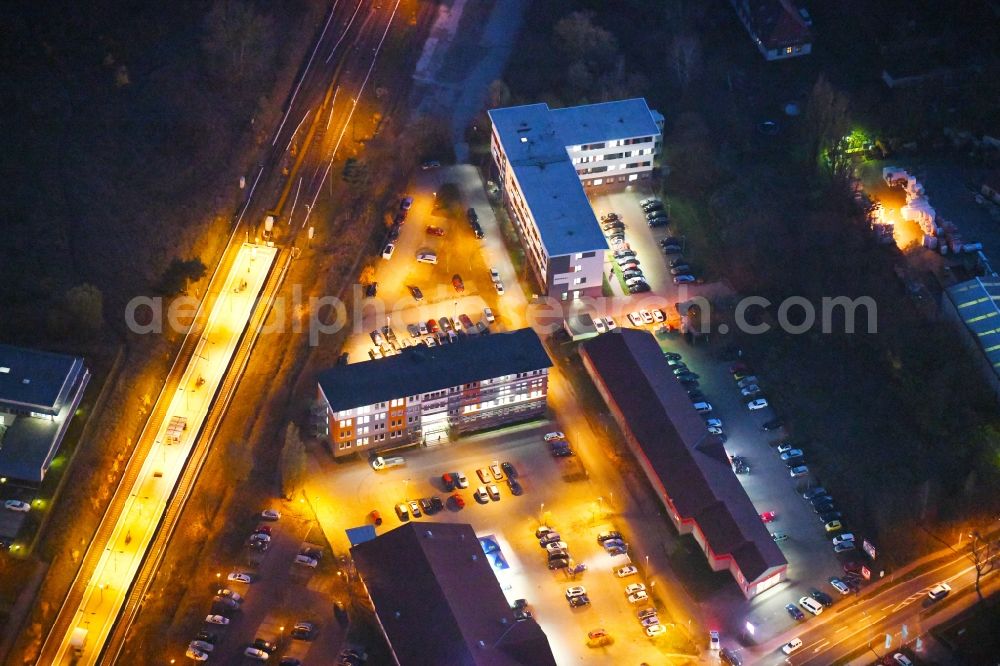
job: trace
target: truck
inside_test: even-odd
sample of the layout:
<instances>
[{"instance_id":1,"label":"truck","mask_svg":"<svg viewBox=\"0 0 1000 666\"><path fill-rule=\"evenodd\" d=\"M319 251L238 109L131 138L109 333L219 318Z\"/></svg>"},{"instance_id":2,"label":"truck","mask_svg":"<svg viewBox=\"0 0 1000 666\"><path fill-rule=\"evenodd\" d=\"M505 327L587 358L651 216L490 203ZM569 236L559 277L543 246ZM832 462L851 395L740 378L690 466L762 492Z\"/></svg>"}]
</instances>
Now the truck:
<instances>
[{"instance_id":1,"label":"truck","mask_svg":"<svg viewBox=\"0 0 1000 666\"><path fill-rule=\"evenodd\" d=\"M76 658L82 655L85 648L88 632L87 628L78 627L73 630L70 639L70 646L72 653Z\"/></svg>"},{"instance_id":2,"label":"truck","mask_svg":"<svg viewBox=\"0 0 1000 666\"><path fill-rule=\"evenodd\" d=\"M393 457L386 457L378 456L371 460L371 464L374 470L383 470L392 467L401 466L405 464L405 458L397 456Z\"/></svg>"}]
</instances>

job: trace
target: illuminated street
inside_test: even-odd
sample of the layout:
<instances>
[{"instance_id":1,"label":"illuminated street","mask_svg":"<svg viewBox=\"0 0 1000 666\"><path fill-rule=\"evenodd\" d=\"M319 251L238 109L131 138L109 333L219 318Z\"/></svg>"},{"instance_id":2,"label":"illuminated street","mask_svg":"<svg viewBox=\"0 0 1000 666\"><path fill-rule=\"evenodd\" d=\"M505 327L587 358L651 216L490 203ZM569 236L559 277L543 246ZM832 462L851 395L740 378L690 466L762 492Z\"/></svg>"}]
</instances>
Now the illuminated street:
<instances>
[{"instance_id":1,"label":"illuminated street","mask_svg":"<svg viewBox=\"0 0 1000 666\"><path fill-rule=\"evenodd\" d=\"M184 372L180 387L174 395L164 395L159 398L170 403L156 436L156 443L145 460L134 484L118 491L127 495L122 512L114 518L114 528L92 576L78 583L86 587L81 601L76 608L63 607L61 614L71 618L71 629L63 635L50 634L43 653L43 662L57 664L94 664L116 619L138 568L156 531L160 518L240 339L277 253L276 249L245 243L224 282L192 361ZM74 629L87 629L86 644L78 661L71 644ZM175 417L183 419L186 425L172 442L167 431Z\"/></svg>"}]
</instances>

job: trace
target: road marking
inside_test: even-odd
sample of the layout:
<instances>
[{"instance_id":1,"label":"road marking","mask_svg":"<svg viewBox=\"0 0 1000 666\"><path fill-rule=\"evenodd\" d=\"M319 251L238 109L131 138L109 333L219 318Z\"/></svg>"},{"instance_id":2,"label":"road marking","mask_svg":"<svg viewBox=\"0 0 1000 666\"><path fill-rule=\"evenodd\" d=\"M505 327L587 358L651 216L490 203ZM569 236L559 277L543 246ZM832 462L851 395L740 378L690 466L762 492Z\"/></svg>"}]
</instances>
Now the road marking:
<instances>
[{"instance_id":1,"label":"road marking","mask_svg":"<svg viewBox=\"0 0 1000 666\"><path fill-rule=\"evenodd\" d=\"M880 610L884 611L888 609L893 607L893 604L889 604L887 605L881 609Z\"/></svg>"},{"instance_id":2,"label":"road marking","mask_svg":"<svg viewBox=\"0 0 1000 666\"><path fill-rule=\"evenodd\" d=\"M844 631L848 629L848 626L844 625L839 628L835 630L835 633L840 633L838 632Z\"/></svg>"}]
</instances>

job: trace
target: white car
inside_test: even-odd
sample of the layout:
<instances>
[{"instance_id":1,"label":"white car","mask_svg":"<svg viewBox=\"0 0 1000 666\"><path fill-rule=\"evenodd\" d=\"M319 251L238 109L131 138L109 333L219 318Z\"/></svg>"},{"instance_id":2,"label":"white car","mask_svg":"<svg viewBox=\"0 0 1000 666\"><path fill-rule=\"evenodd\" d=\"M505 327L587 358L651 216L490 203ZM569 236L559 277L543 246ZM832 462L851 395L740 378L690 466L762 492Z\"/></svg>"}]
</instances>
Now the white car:
<instances>
[{"instance_id":1,"label":"white car","mask_svg":"<svg viewBox=\"0 0 1000 666\"><path fill-rule=\"evenodd\" d=\"M741 395L744 397L750 397L756 394L761 392L760 386L753 384L748 386L741 389Z\"/></svg>"},{"instance_id":2,"label":"white car","mask_svg":"<svg viewBox=\"0 0 1000 666\"><path fill-rule=\"evenodd\" d=\"M639 313L642 320L644 324L650 324L654 322L654 318L652 314L649 310L645 309L640 309Z\"/></svg>"},{"instance_id":3,"label":"white car","mask_svg":"<svg viewBox=\"0 0 1000 666\"><path fill-rule=\"evenodd\" d=\"M763 398L758 398L747 403L747 407L749 410L754 411L766 408L769 404L767 400Z\"/></svg>"},{"instance_id":4,"label":"white car","mask_svg":"<svg viewBox=\"0 0 1000 666\"><path fill-rule=\"evenodd\" d=\"M928 590L928 597L935 601L943 598L949 594L951 590L950 585L944 582L941 582Z\"/></svg>"},{"instance_id":5,"label":"white car","mask_svg":"<svg viewBox=\"0 0 1000 666\"><path fill-rule=\"evenodd\" d=\"M468 488L469 485L468 480L465 474L459 471L455 476L455 481L456 487L461 489Z\"/></svg>"},{"instance_id":6,"label":"white car","mask_svg":"<svg viewBox=\"0 0 1000 666\"><path fill-rule=\"evenodd\" d=\"M639 326L643 325L643 321L641 315L637 312L632 312L627 315L628 319L633 326Z\"/></svg>"},{"instance_id":7,"label":"white car","mask_svg":"<svg viewBox=\"0 0 1000 666\"><path fill-rule=\"evenodd\" d=\"M234 591L226 588L218 589L216 593L217 596L225 598L229 598L241 604L244 600L242 596Z\"/></svg>"},{"instance_id":8,"label":"white car","mask_svg":"<svg viewBox=\"0 0 1000 666\"><path fill-rule=\"evenodd\" d=\"M832 541L832 545L836 546L848 542L854 542L854 536L851 532L834 537L831 541Z\"/></svg>"},{"instance_id":9,"label":"white car","mask_svg":"<svg viewBox=\"0 0 1000 666\"><path fill-rule=\"evenodd\" d=\"M710 650L720 650L720 636L718 631L713 630L709 632L710 634L710 642L709 646Z\"/></svg>"},{"instance_id":10,"label":"white car","mask_svg":"<svg viewBox=\"0 0 1000 666\"><path fill-rule=\"evenodd\" d=\"M712 412L713 408L711 404L707 402L697 402L693 404L693 406L697 412L703 414Z\"/></svg>"},{"instance_id":11,"label":"white car","mask_svg":"<svg viewBox=\"0 0 1000 666\"><path fill-rule=\"evenodd\" d=\"M488 307L484 307L483 311L484 317L488 323L495 323L495 316L492 310Z\"/></svg>"},{"instance_id":12,"label":"white car","mask_svg":"<svg viewBox=\"0 0 1000 666\"><path fill-rule=\"evenodd\" d=\"M627 598L630 603L635 604L648 599L648 594L644 591L640 591L633 594L630 594Z\"/></svg>"},{"instance_id":13,"label":"white car","mask_svg":"<svg viewBox=\"0 0 1000 666\"><path fill-rule=\"evenodd\" d=\"M598 317L594 317L593 321L596 331L600 334L606 332L606 327L602 319Z\"/></svg>"},{"instance_id":14,"label":"white car","mask_svg":"<svg viewBox=\"0 0 1000 666\"><path fill-rule=\"evenodd\" d=\"M800 649L803 645L803 642L800 638L796 637L784 645L781 649L784 654L789 655Z\"/></svg>"},{"instance_id":15,"label":"white car","mask_svg":"<svg viewBox=\"0 0 1000 666\"><path fill-rule=\"evenodd\" d=\"M278 511L273 509L266 509L261 511L260 518L266 520L279 520L282 514Z\"/></svg>"},{"instance_id":16,"label":"white car","mask_svg":"<svg viewBox=\"0 0 1000 666\"><path fill-rule=\"evenodd\" d=\"M558 431L554 431L548 433L544 435L544 441L549 442L557 441L566 439L564 433Z\"/></svg>"},{"instance_id":17,"label":"white car","mask_svg":"<svg viewBox=\"0 0 1000 666\"><path fill-rule=\"evenodd\" d=\"M850 589L844 582L837 578L831 578L830 583L840 594L845 595L850 594Z\"/></svg>"},{"instance_id":18,"label":"white car","mask_svg":"<svg viewBox=\"0 0 1000 666\"><path fill-rule=\"evenodd\" d=\"M705 420L705 422L707 427L715 427L722 428L723 424L720 418L709 418Z\"/></svg>"},{"instance_id":19,"label":"white car","mask_svg":"<svg viewBox=\"0 0 1000 666\"><path fill-rule=\"evenodd\" d=\"M186 657L195 661L200 662L207 661L209 656L208 654L193 647L189 646L185 653Z\"/></svg>"},{"instance_id":20,"label":"white car","mask_svg":"<svg viewBox=\"0 0 1000 666\"><path fill-rule=\"evenodd\" d=\"M205 622L211 624L220 625L224 626L230 624L230 619L222 615L215 614L217 615L209 615L205 618Z\"/></svg>"},{"instance_id":21,"label":"white car","mask_svg":"<svg viewBox=\"0 0 1000 666\"><path fill-rule=\"evenodd\" d=\"M604 322L608 331L611 331L617 328L617 324L612 317L608 316L609 317L604 317Z\"/></svg>"},{"instance_id":22,"label":"white car","mask_svg":"<svg viewBox=\"0 0 1000 666\"><path fill-rule=\"evenodd\" d=\"M648 637L654 637L665 633L667 628L663 625L657 623L650 626L646 627L645 632Z\"/></svg>"},{"instance_id":23,"label":"white car","mask_svg":"<svg viewBox=\"0 0 1000 666\"><path fill-rule=\"evenodd\" d=\"M658 309L652 310L652 314L654 321L658 323L665 321L665 315L662 310Z\"/></svg>"},{"instance_id":24,"label":"white car","mask_svg":"<svg viewBox=\"0 0 1000 666\"><path fill-rule=\"evenodd\" d=\"M720 435L724 434L723 428L716 426L708 426L706 431L711 434Z\"/></svg>"},{"instance_id":25,"label":"white car","mask_svg":"<svg viewBox=\"0 0 1000 666\"><path fill-rule=\"evenodd\" d=\"M432 252L422 252L417 254L416 258L418 262L430 264L435 265L437 264L437 255Z\"/></svg>"},{"instance_id":26,"label":"white car","mask_svg":"<svg viewBox=\"0 0 1000 666\"><path fill-rule=\"evenodd\" d=\"M808 596L804 596L799 599L799 605L801 606L811 613L817 616L823 612L823 607L820 603Z\"/></svg>"},{"instance_id":27,"label":"white car","mask_svg":"<svg viewBox=\"0 0 1000 666\"><path fill-rule=\"evenodd\" d=\"M31 507L30 503L18 500L11 499L4 502L4 508L11 511L20 512L29 512Z\"/></svg>"},{"instance_id":28,"label":"white car","mask_svg":"<svg viewBox=\"0 0 1000 666\"><path fill-rule=\"evenodd\" d=\"M505 295L505 289L502 281L495 281L493 284L498 295Z\"/></svg>"},{"instance_id":29,"label":"white car","mask_svg":"<svg viewBox=\"0 0 1000 666\"><path fill-rule=\"evenodd\" d=\"M582 586L574 586L566 589L565 595L568 600L574 597L586 596L586 589Z\"/></svg>"},{"instance_id":30,"label":"white car","mask_svg":"<svg viewBox=\"0 0 1000 666\"><path fill-rule=\"evenodd\" d=\"M294 562L295 564L305 566L311 568L316 568L318 565L318 561L315 559L306 555L300 554L295 556Z\"/></svg>"},{"instance_id":31,"label":"white car","mask_svg":"<svg viewBox=\"0 0 1000 666\"><path fill-rule=\"evenodd\" d=\"M913 666L913 662L905 655L901 653L897 652L892 657L894 662L900 666Z\"/></svg>"},{"instance_id":32,"label":"white car","mask_svg":"<svg viewBox=\"0 0 1000 666\"><path fill-rule=\"evenodd\" d=\"M631 576L637 574L637 568L632 565L622 567L616 570L616 574L619 578L623 578Z\"/></svg>"},{"instance_id":33,"label":"white car","mask_svg":"<svg viewBox=\"0 0 1000 666\"><path fill-rule=\"evenodd\" d=\"M260 649L253 647L247 647L244 651L244 656L260 661L267 661L269 657L268 653Z\"/></svg>"},{"instance_id":34,"label":"white car","mask_svg":"<svg viewBox=\"0 0 1000 666\"><path fill-rule=\"evenodd\" d=\"M777 449L777 453L782 454L790 451L795 447L790 443L786 442L778 445Z\"/></svg>"},{"instance_id":35,"label":"white car","mask_svg":"<svg viewBox=\"0 0 1000 666\"><path fill-rule=\"evenodd\" d=\"M386 244L383 250L382 255L383 260L389 260L392 256L395 249L395 244L390 242Z\"/></svg>"},{"instance_id":36,"label":"white car","mask_svg":"<svg viewBox=\"0 0 1000 666\"><path fill-rule=\"evenodd\" d=\"M490 270L491 281L495 282L499 282L501 280L500 275L498 269L491 267Z\"/></svg>"},{"instance_id":37,"label":"white car","mask_svg":"<svg viewBox=\"0 0 1000 666\"><path fill-rule=\"evenodd\" d=\"M646 588L645 584L639 583L635 583L625 586L625 594L630 595L635 594L641 592L645 592Z\"/></svg>"},{"instance_id":38,"label":"white car","mask_svg":"<svg viewBox=\"0 0 1000 666\"><path fill-rule=\"evenodd\" d=\"M796 478L804 476L809 474L808 467L804 465L800 465L795 467L790 470L790 475L792 478Z\"/></svg>"},{"instance_id":39,"label":"white car","mask_svg":"<svg viewBox=\"0 0 1000 666\"><path fill-rule=\"evenodd\" d=\"M745 377L737 382L737 386L740 388L744 388L748 386L755 385L759 384L758 378L752 375L751 376Z\"/></svg>"},{"instance_id":40,"label":"white car","mask_svg":"<svg viewBox=\"0 0 1000 666\"><path fill-rule=\"evenodd\" d=\"M550 552L557 550L564 550L568 548L568 545L563 541L554 541L546 544L545 549Z\"/></svg>"},{"instance_id":41,"label":"white car","mask_svg":"<svg viewBox=\"0 0 1000 666\"><path fill-rule=\"evenodd\" d=\"M189 648L195 650L207 653L214 651L214 645L206 641L200 640L194 640L189 643Z\"/></svg>"},{"instance_id":42,"label":"white car","mask_svg":"<svg viewBox=\"0 0 1000 666\"><path fill-rule=\"evenodd\" d=\"M244 583L248 584L253 582L252 576L250 574L241 572L232 572L228 574L227 580L231 582L237 582Z\"/></svg>"}]
</instances>

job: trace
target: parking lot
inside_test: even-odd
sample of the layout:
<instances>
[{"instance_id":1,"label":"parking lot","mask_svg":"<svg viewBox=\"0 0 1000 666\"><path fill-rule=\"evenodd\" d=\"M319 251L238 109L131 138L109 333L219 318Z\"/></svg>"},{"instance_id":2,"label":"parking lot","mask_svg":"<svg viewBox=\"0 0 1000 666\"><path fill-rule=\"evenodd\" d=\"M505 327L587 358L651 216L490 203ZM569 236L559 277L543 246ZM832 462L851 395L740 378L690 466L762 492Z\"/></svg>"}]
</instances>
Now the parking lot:
<instances>
[{"instance_id":1,"label":"parking lot","mask_svg":"<svg viewBox=\"0 0 1000 666\"><path fill-rule=\"evenodd\" d=\"M789 440L783 427L766 433L761 426L781 413L772 406L752 412L746 406L747 401L767 394L767 377L757 377L763 393L743 397L729 369L737 361L720 359L702 348L685 343L680 336L657 335L664 351L680 353L683 361L697 376L698 388L714 409L706 416L722 419L728 454L744 458L750 471L737 475L759 513L772 512L776 515L768 525L770 532L786 535L778 543L788 562L788 580L747 602L734 586L725 585L707 601L720 621L724 645L735 649L747 621L751 621L758 627L757 642L791 629L799 622L808 622L809 613L800 621L793 620L785 608L787 604L799 605L798 600L815 589L830 595L836 604L841 595L828 583L831 576L843 576L842 562L833 551L830 538L837 533L828 534L809 501L803 499L802 494L815 484L815 472L812 468L804 477L792 478L788 467L779 457L776 446ZM804 454L802 462L808 467L810 463L808 443L799 442ZM845 555L843 559L864 559L855 551ZM849 532L851 517L845 516L843 520Z\"/></svg>"},{"instance_id":2,"label":"parking lot","mask_svg":"<svg viewBox=\"0 0 1000 666\"><path fill-rule=\"evenodd\" d=\"M577 457L555 458L541 436L556 426L533 424L509 427L486 435L462 438L461 442L405 453L406 465L376 472L364 461L341 463L322 460L309 490L329 509L331 523L345 528L370 522L370 511L378 510L384 521L379 533L402 524L393 507L400 502L438 495L444 501L448 496L440 475L458 470L468 476L469 488L458 491L466 503L461 510L451 501L439 513L414 519L418 521L469 522L480 537L490 537L499 547L508 568L497 569L497 576L509 602L526 598L532 613L548 636L558 663L638 663L651 660L651 650L666 649L670 636L661 641L647 638L635 614L644 604L630 605L625 595L626 584L641 583L656 597L656 581L638 575L618 579L611 571L630 563L628 556L610 556L597 541L598 532L616 526L628 541L628 524L616 524L611 506L614 498L590 482ZM480 482L475 471L495 461L513 463L524 492L514 497L504 481L497 482L501 499L480 504L472 496ZM548 570L546 553L534 535L542 521L558 533L569 549L572 565L585 564L588 570L574 577L565 570ZM584 585L591 604L572 609L565 598L567 587ZM611 645L588 647L588 632L603 628L612 639Z\"/></svg>"},{"instance_id":3,"label":"parking lot","mask_svg":"<svg viewBox=\"0 0 1000 666\"><path fill-rule=\"evenodd\" d=\"M305 664L329 664L329 656L338 653L345 638L344 617L337 618L331 603L333 568L326 551L316 569L294 563L295 557L305 549L324 551L324 546L310 542L310 536L319 534L314 522L282 507L280 520L247 519L248 534L258 526L271 527L269 546L263 553L245 547L233 553L231 560L218 566L218 570L208 574L204 589L204 619L211 615L221 615L229 624L205 622L201 628L214 645L210 655L211 663L238 665L260 663L242 653L259 638L272 643L276 648L269 661L277 661L279 657L295 657ZM293 637L293 627L300 621L310 622L317 628L309 640L300 640ZM238 602L229 602L214 596L219 589L230 590L243 598ZM232 572L249 573L251 583L226 580Z\"/></svg>"}]
</instances>

